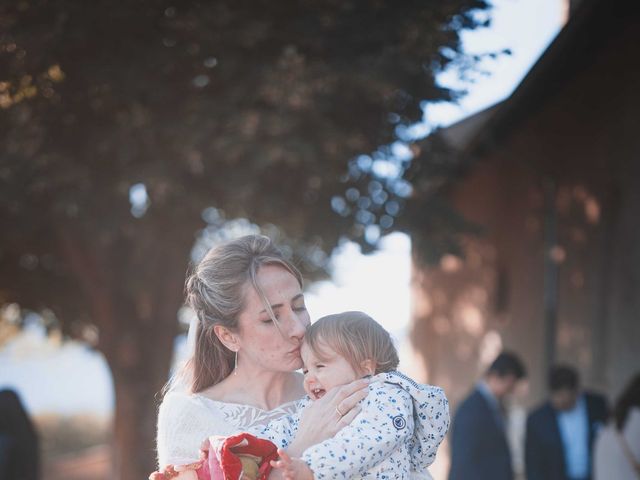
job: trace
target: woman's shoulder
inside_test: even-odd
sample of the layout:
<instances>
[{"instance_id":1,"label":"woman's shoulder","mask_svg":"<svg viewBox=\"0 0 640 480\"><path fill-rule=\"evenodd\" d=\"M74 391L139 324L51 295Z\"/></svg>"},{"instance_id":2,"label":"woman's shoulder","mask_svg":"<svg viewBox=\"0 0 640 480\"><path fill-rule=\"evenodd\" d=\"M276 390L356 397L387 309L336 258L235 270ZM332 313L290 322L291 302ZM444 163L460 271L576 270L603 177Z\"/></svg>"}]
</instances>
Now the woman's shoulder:
<instances>
[{"instance_id":1,"label":"woman's shoulder","mask_svg":"<svg viewBox=\"0 0 640 480\"><path fill-rule=\"evenodd\" d=\"M187 418L210 422L224 419L222 409L213 404L214 400L209 400L198 394L192 394L184 392L170 392L165 395L159 408L158 417L159 424L166 423L182 422Z\"/></svg>"}]
</instances>

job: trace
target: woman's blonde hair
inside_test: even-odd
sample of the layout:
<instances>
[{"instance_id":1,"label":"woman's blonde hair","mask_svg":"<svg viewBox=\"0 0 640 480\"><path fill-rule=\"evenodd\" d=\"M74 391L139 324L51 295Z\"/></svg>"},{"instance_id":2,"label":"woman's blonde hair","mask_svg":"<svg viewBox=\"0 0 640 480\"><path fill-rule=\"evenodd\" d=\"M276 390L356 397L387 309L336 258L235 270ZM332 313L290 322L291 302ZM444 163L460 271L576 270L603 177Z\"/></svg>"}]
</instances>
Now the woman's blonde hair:
<instances>
[{"instance_id":1,"label":"woman's blonde hair","mask_svg":"<svg viewBox=\"0 0 640 480\"><path fill-rule=\"evenodd\" d=\"M397 369L399 361L398 355L389 333L379 324L369 316L362 312L356 311L350 311L321 317L305 331L304 341L317 357L324 358L323 343L349 362L356 372L360 371L364 362L368 360L374 362L375 374L387 372Z\"/></svg>"},{"instance_id":2,"label":"woman's blonde hair","mask_svg":"<svg viewBox=\"0 0 640 480\"><path fill-rule=\"evenodd\" d=\"M296 267L282 255L280 251L268 237L260 235L248 235L211 249L199 263L193 267L185 283L186 304L195 311L198 321L195 338L195 349L193 357L187 361L182 373L192 393L201 391L218 383L229 375L234 367L234 352L225 347L214 332L214 326L220 325L232 330L237 329L239 316L245 306L246 287L251 285L262 299L270 316L274 316L263 290L257 281L257 274L260 268L266 265L277 265L289 271L297 280L302 288L303 283L302 276Z\"/></svg>"}]
</instances>

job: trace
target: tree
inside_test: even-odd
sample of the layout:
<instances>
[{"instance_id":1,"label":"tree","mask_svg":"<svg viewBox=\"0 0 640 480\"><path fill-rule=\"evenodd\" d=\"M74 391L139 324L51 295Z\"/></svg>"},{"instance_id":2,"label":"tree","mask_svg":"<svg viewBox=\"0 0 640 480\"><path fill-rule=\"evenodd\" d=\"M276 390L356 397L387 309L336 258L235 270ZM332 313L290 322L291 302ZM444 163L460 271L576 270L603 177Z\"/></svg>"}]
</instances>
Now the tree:
<instances>
[{"instance_id":1,"label":"tree","mask_svg":"<svg viewBox=\"0 0 640 480\"><path fill-rule=\"evenodd\" d=\"M226 218L246 217L259 224L276 224L295 245L307 270L318 268L343 234L365 243L365 226L377 221L340 203L350 184L363 186L357 174L349 175L348 161L394 140L396 128L421 118L420 100L441 101L453 99L457 93L437 85L435 74L462 57L458 31L487 23L475 13L488 8L485 0L425 1L217 1L213 2L153 0L116 3L110 1L24 0L0 6L0 219L4 226L0 249L0 300L43 312L70 335L91 337L110 365L116 390L115 475L126 480L144 478L153 467L153 438L157 393L167 378L187 262L196 233L207 227L208 212L223 212ZM393 199L368 200L381 205Z\"/></svg>"}]
</instances>

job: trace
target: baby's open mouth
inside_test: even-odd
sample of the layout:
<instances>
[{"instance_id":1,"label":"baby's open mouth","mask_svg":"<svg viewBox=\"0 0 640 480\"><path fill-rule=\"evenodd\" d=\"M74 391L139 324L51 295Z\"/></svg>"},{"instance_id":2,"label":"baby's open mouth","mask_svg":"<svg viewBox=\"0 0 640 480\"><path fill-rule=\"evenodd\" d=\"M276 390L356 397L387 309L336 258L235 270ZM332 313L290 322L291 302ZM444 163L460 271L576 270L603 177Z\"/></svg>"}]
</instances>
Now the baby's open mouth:
<instances>
[{"instance_id":1,"label":"baby's open mouth","mask_svg":"<svg viewBox=\"0 0 640 480\"><path fill-rule=\"evenodd\" d=\"M319 388L313 388L311 392L315 400L316 400L322 397L327 392L323 389L318 387Z\"/></svg>"}]
</instances>

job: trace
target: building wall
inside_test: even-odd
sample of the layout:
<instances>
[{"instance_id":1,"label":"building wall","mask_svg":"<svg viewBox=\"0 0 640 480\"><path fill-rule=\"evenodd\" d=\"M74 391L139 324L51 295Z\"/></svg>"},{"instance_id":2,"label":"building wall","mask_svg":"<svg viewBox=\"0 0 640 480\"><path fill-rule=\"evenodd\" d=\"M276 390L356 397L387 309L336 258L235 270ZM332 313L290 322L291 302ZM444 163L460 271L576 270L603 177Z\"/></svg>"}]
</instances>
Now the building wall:
<instances>
[{"instance_id":1,"label":"building wall","mask_svg":"<svg viewBox=\"0 0 640 480\"><path fill-rule=\"evenodd\" d=\"M530 390L521 397L527 407L543 399L545 370L544 277L545 255L551 254L558 269L558 319L556 344L557 360L578 366L587 385L616 396L632 374L640 370L640 154L640 57L633 51L640 42L640 28L630 28L613 39L603 39L603 48L585 65L580 66L575 76L527 113L526 120L517 125L513 133L477 163L471 172L451 190L451 199L462 213L485 228L483 236L465 239L466 259L444 258L438 267L424 268L416 266L414 274L414 343L425 359L429 381L443 385L455 404L468 390L501 345L521 353L530 370ZM545 195L552 199L557 218L557 246L545 252ZM556 189L549 193L550 180Z\"/></svg>"}]
</instances>

